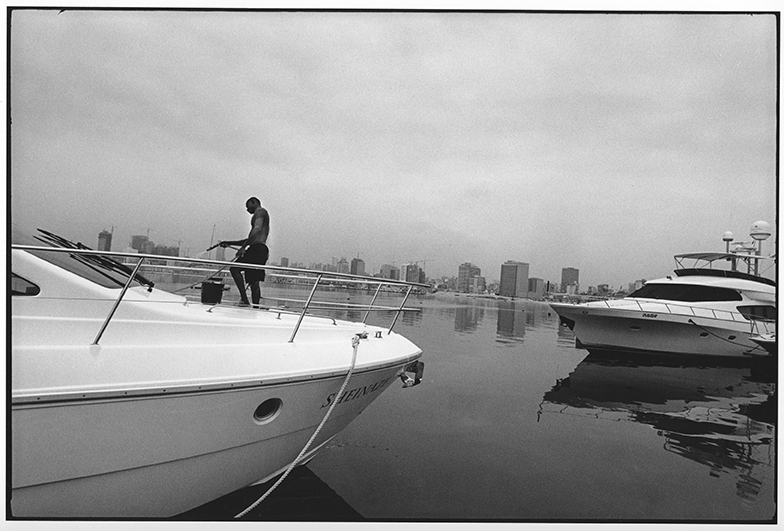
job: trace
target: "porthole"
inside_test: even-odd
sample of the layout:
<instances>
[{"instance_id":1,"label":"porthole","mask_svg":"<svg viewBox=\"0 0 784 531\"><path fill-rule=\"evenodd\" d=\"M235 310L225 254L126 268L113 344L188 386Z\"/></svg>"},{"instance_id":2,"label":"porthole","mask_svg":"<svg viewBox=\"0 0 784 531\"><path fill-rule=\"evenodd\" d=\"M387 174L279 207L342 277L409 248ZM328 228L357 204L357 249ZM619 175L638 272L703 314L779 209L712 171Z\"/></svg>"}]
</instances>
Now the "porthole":
<instances>
[{"instance_id":1,"label":"porthole","mask_svg":"<svg viewBox=\"0 0 784 531\"><path fill-rule=\"evenodd\" d=\"M266 400L259 405L254 412L253 417L255 421L260 424L264 424L272 421L278 414L282 405L282 400L277 398L275 398Z\"/></svg>"},{"instance_id":2,"label":"porthole","mask_svg":"<svg viewBox=\"0 0 784 531\"><path fill-rule=\"evenodd\" d=\"M641 327L637 326L631 326L630 329L631 330L635 332L637 332L641 330Z\"/></svg>"},{"instance_id":3,"label":"porthole","mask_svg":"<svg viewBox=\"0 0 784 531\"><path fill-rule=\"evenodd\" d=\"M730 340L733 340L737 338L735 337L737 336L731 335L727 338Z\"/></svg>"},{"instance_id":4,"label":"porthole","mask_svg":"<svg viewBox=\"0 0 784 531\"><path fill-rule=\"evenodd\" d=\"M706 332L702 332L701 334L700 332L700 337L707 337L710 335Z\"/></svg>"}]
</instances>

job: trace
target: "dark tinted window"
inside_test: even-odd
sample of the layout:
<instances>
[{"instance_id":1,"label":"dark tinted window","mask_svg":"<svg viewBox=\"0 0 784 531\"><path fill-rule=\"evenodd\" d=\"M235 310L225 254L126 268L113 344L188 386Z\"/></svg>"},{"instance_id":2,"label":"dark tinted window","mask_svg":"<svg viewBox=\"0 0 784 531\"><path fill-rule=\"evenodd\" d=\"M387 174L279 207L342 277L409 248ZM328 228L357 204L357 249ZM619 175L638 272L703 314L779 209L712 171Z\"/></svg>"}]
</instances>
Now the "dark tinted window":
<instances>
[{"instance_id":1,"label":"dark tinted window","mask_svg":"<svg viewBox=\"0 0 784 531\"><path fill-rule=\"evenodd\" d=\"M60 267L98 284L110 288L123 287L133 268L107 258L58 252L28 251L32 254ZM88 248L78 243L74 244L55 235L47 236L47 232L39 229L34 236L29 234L12 224L12 243L17 244L44 246L68 247L68 244ZM136 276L144 283L149 283L140 275Z\"/></svg>"},{"instance_id":2,"label":"dark tinted window","mask_svg":"<svg viewBox=\"0 0 784 531\"><path fill-rule=\"evenodd\" d=\"M777 320L777 314L775 306L761 305L757 306L738 306L738 309L743 316L748 319L767 320Z\"/></svg>"},{"instance_id":3,"label":"dark tinted window","mask_svg":"<svg viewBox=\"0 0 784 531\"><path fill-rule=\"evenodd\" d=\"M630 295L630 297L657 299L662 299L685 302L729 301L738 301L743 299L737 291L731 289L718 287L693 285L669 284L647 284Z\"/></svg>"},{"instance_id":4,"label":"dark tinted window","mask_svg":"<svg viewBox=\"0 0 784 531\"><path fill-rule=\"evenodd\" d=\"M40 294L40 288L31 282L13 273L11 273L11 296L34 296Z\"/></svg>"}]
</instances>

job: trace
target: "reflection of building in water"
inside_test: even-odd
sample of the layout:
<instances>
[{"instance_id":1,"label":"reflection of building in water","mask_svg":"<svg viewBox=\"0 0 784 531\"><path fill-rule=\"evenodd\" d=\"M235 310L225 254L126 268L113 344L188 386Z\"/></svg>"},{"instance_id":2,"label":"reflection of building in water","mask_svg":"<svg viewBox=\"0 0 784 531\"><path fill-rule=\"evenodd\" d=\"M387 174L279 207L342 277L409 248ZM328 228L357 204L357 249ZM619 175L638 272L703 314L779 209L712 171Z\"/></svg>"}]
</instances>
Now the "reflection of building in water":
<instances>
[{"instance_id":1,"label":"reflection of building in water","mask_svg":"<svg viewBox=\"0 0 784 531\"><path fill-rule=\"evenodd\" d=\"M737 495L747 499L756 499L765 483L762 479L772 477L776 410L775 385L769 377L759 378L749 367L679 366L668 360L606 359L591 354L580 363L568 378L560 380L544 396L539 414L556 413L600 419L623 420L649 425L665 440L664 449L708 467L712 476L730 475L734 479Z\"/></svg>"},{"instance_id":2,"label":"reflection of building in water","mask_svg":"<svg viewBox=\"0 0 784 531\"><path fill-rule=\"evenodd\" d=\"M515 307L515 303L507 304L503 304L499 303L498 311L497 332L498 336L509 338L522 339L525 334L526 311L520 307Z\"/></svg>"},{"instance_id":3,"label":"reflection of building in water","mask_svg":"<svg viewBox=\"0 0 784 531\"><path fill-rule=\"evenodd\" d=\"M401 313L400 320L403 324L408 325L413 325L421 322L422 318L422 311L405 311ZM407 307L414 307L411 304L407 304Z\"/></svg>"},{"instance_id":4,"label":"reflection of building in water","mask_svg":"<svg viewBox=\"0 0 784 531\"><path fill-rule=\"evenodd\" d=\"M484 311L484 307L475 305L462 305L455 308L455 330L463 332L468 331L474 331L477 329L479 322L483 319Z\"/></svg>"},{"instance_id":5,"label":"reflection of building in water","mask_svg":"<svg viewBox=\"0 0 784 531\"><path fill-rule=\"evenodd\" d=\"M558 320L557 337L557 343L563 345L568 345L574 347L576 338L573 332L565 325L560 322L560 318L556 314L556 319Z\"/></svg>"}]
</instances>

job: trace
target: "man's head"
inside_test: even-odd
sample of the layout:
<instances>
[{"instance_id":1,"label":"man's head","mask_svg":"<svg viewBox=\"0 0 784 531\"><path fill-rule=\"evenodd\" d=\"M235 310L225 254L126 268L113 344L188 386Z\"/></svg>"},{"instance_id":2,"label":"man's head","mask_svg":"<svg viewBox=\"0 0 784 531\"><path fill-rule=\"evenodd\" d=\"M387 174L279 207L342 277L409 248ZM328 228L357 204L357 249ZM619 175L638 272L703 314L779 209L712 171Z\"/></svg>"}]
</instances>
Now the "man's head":
<instances>
[{"instance_id":1,"label":"man's head","mask_svg":"<svg viewBox=\"0 0 784 531\"><path fill-rule=\"evenodd\" d=\"M261 206L261 203L259 199L255 197L250 197L246 202L246 207L247 211L251 214L255 212L257 208Z\"/></svg>"}]
</instances>

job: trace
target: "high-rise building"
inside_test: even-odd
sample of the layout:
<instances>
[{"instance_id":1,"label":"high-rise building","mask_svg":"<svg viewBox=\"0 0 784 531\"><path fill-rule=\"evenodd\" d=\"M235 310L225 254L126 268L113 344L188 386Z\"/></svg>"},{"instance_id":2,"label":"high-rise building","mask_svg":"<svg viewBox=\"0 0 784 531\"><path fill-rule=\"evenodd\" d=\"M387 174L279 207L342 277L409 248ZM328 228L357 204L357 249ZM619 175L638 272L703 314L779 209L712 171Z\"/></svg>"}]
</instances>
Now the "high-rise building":
<instances>
[{"instance_id":1,"label":"high-rise building","mask_svg":"<svg viewBox=\"0 0 784 531\"><path fill-rule=\"evenodd\" d=\"M281 257L280 261L280 265L283 267L289 267L289 259L286 257Z\"/></svg>"},{"instance_id":2,"label":"high-rise building","mask_svg":"<svg viewBox=\"0 0 784 531\"><path fill-rule=\"evenodd\" d=\"M350 273L350 267L348 262L346 258L342 257L337 263L337 267L336 272L345 274Z\"/></svg>"},{"instance_id":3,"label":"high-rise building","mask_svg":"<svg viewBox=\"0 0 784 531\"><path fill-rule=\"evenodd\" d=\"M528 284L529 264L515 261L508 261L501 265L501 276L499 290L499 295L510 297L526 297L528 292Z\"/></svg>"},{"instance_id":4,"label":"high-rise building","mask_svg":"<svg viewBox=\"0 0 784 531\"><path fill-rule=\"evenodd\" d=\"M131 238L131 248L132 248L142 253L150 254L152 250L153 244L146 235L133 235Z\"/></svg>"},{"instance_id":5,"label":"high-rise building","mask_svg":"<svg viewBox=\"0 0 784 531\"><path fill-rule=\"evenodd\" d=\"M573 285L575 286L574 291L576 293L579 289L579 270L571 267L567 267L562 269L561 285L561 292L568 292L568 286Z\"/></svg>"},{"instance_id":6,"label":"high-rise building","mask_svg":"<svg viewBox=\"0 0 784 531\"><path fill-rule=\"evenodd\" d=\"M471 279L475 276L481 276L481 269L471 263L467 262L460 265L458 270L457 291L464 293L468 293L470 290Z\"/></svg>"},{"instance_id":7,"label":"high-rise building","mask_svg":"<svg viewBox=\"0 0 784 531\"><path fill-rule=\"evenodd\" d=\"M358 258L352 258L350 265L350 273L354 275L365 276L365 263L362 259Z\"/></svg>"},{"instance_id":8,"label":"high-rise building","mask_svg":"<svg viewBox=\"0 0 784 531\"><path fill-rule=\"evenodd\" d=\"M540 278L530 278L528 281L528 298L535 300L541 300L544 298L545 288L545 281Z\"/></svg>"},{"instance_id":9,"label":"high-rise building","mask_svg":"<svg viewBox=\"0 0 784 531\"><path fill-rule=\"evenodd\" d=\"M98 240L98 245L97 250L104 251L111 251L112 237L112 232L104 230L99 233Z\"/></svg>"},{"instance_id":10,"label":"high-rise building","mask_svg":"<svg viewBox=\"0 0 784 531\"><path fill-rule=\"evenodd\" d=\"M469 291L472 293L484 293L486 289L486 278L478 275L474 275L476 276L471 277Z\"/></svg>"},{"instance_id":11,"label":"high-rise building","mask_svg":"<svg viewBox=\"0 0 784 531\"><path fill-rule=\"evenodd\" d=\"M385 264L381 266L380 272L380 276L384 278L395 280L400 280L400 272L399 268L389 264Z\"/></svg>"},{"instance_id":12,"label":"high-rise building","mask_svg":"<svg viewBox=\"0 0 784 531\"><path fill-rule=\"evenodd\" d=\"M401 278L399 279L409 282L420 282L420 278L422 271L418 264L414 263L406 264L401 266Z\"/></svg>"}]
</instances>

